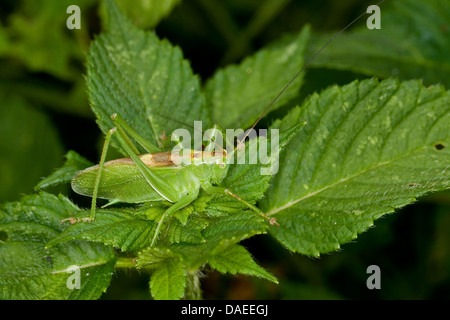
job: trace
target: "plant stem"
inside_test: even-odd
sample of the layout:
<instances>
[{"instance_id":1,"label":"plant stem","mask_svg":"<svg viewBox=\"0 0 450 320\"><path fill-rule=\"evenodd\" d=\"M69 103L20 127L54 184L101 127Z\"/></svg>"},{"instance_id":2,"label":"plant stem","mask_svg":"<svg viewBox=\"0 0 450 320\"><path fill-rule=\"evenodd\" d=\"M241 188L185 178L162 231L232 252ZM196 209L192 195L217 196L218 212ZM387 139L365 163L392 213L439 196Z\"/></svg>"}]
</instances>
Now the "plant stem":
<instances>
[{"instance_id":1,"label":"plant stem","mask_svg":"<svg viewBox=\"0 0 450 320\"><path fill-rule=\"evenodd\" d=\"M119 257L116 259L115 268L136 268L135 258L122 257Z\"/></svg>"},{"instance_id":2,"label":"plant stem","mask_svg":"<svg viewBox=\"0 0 450 320\"><path fill-rule=\"evenodd\" d=\"M202 298L202 292L200 284L200 280L201 272L197 271L191 272L187 271L186 280L186 286L184 299L187 300L201 300Z\"/></svg>"}]
</instances>

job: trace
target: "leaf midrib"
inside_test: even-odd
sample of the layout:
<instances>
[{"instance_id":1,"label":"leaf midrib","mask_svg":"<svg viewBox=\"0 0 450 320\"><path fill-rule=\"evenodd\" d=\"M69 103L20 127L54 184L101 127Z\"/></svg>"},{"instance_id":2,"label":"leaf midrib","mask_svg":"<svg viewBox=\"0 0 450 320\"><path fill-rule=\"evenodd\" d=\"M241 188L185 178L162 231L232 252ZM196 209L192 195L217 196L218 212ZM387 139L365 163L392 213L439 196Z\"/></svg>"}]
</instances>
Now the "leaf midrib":
<instances>
[{"instance_id":1,"label":"leaf midrib","mask_svg":"<svg viewBox=\"0 0 450 320\"><path fill-rule=\"evenodd\" d=\"M339 180L325 187L308 194L298 199L289 202L282 206L273 209L265 215L270 216L291 207L300 202L323 192L342 183L346 182L352 179L365 173L375 169L392 163L403 158L411 155L417 152L422 151L428 147L423 145L422 147L415 149L400 156L389 160L384 162L378 163L375 165L367 168L345 178Z\"/></svg>"}]
</instances>

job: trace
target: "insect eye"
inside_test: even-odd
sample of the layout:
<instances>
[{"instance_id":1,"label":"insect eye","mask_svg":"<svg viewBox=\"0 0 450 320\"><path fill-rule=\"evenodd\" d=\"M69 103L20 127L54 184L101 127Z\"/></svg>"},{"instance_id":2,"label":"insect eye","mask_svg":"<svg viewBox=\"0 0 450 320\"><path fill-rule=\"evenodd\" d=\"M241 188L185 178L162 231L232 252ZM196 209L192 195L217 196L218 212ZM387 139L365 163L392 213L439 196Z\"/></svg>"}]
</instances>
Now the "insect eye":
<instances>
[{"instance_id":1,"label":"insect eye","mask_svg":"<svg viewBox=\"0 0 450 320\"><path fill-rule=\"evenodd\" d=\"M221 162L220 161L219 165L222 169L223 168L225 167L225 163Z\"/></svg>"}]
</instances>

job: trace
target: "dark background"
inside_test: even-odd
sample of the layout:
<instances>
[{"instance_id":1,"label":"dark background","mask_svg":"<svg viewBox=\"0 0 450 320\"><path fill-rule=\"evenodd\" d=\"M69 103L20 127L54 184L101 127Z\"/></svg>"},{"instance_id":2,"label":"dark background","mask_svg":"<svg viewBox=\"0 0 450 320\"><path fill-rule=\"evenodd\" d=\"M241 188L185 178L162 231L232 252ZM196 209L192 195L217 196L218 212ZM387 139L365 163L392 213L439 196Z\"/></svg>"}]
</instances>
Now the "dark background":
<instances>
[{"instance_id":1,"label":"dark background","mask_svg":"<svg viewBox=\"0 0 450 320\"><path fill-rule=\"evenodd\" d=\"M78 34L65 28L66 11L50 11L58 0L40 2L6 0L0 6L0 99L0 163L0 202L16 201L24 194L33 192L33 186L43 177L62 164L64 153L72 149L94 162L98 161L102 137L89 106L83 84L85 54L90 42L101 30L97 1L88 1L83 14L83 28ZM354 242L343 245L341 250L315 259L291 253L268 236L257 236L243 242L259 263L278 277L280 284L275 285L264 280L243 276L229 276L205 270L203 281L204 298L210 299L450 299L450 214L450 197L448 192L431 195L375 222L375 226L358 237ZM193 69L205 81L218 68L237 62L285 34L297 32L308 22L314 32L333 32L342 28L364 11L373 2L352 0L342 1L321 0L307 1L281 0L256 20L255 16L263 0L184 0L155 28L158 35L181 47ZM148 299L148 275L132 271L118 271L103 299ZM362 79L367 76L350 72L314 68L307 71L303 95L322 89L333 83L344 84L356 78ZM366 286L367 275L366 270L369 265L378 265L381 269L381 290L369 290ZM53 190L67 193L78 205L88 207L90 200L77 196L67 188ZM60 35L42 35L44 28L61 28ZM32 124L38 119L53 132L47 133ZM259 125L264 126L278 115L274 113ZM294 73L298 70L279 70ZM23 113L16 114L11 110L19 110Z\"/></svg>"}]
</instances>

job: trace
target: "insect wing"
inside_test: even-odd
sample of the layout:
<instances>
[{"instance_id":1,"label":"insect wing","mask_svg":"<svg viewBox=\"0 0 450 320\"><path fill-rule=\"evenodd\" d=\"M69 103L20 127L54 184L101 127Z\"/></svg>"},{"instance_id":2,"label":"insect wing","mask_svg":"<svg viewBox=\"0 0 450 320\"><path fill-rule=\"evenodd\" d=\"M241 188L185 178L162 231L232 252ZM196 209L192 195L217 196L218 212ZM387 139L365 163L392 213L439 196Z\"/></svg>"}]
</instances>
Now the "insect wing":
<instances>
[{"instance_id":1,"label":"insect wing","mask_svg":"<svg viewBox=\"0 0 450 320\"><path fill-rule=\"evenodd\" d=\"M137 167L130 158L115 160L105 163L103 169L98 191L98 197L101 198L119 202L136 203L148 201L158 201L165 200L152 188L151 188ZM98 165L79 171L72 181L72 188L76 193L87 196L92 196L98 172ZM159 165L155 166L148 166L158 174L170 180L183 168L170 165Z\"/></svg>"}]
</instances>

